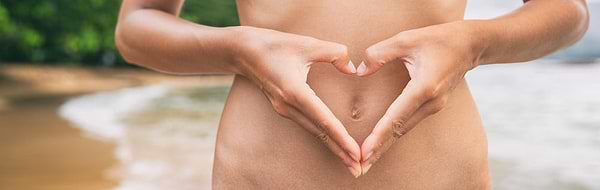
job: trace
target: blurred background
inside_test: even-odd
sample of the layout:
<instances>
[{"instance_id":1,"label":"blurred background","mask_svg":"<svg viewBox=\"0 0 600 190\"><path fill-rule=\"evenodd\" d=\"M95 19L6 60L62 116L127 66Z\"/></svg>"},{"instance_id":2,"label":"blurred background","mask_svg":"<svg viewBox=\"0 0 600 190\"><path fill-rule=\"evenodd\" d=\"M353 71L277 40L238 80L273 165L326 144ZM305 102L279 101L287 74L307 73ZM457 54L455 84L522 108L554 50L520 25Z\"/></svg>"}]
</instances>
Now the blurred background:
<instances>
[{"instance_id":1,"label":"blurred background","mask_svg":"<svg viewBox=\"0 0 600 190\"><path fill-rule=\"evenodd\" d=\"M72 1L66 0L0 0L0 189L117 189L121 190L154 189L209 189L214 141L218 121L232 77L225 75L188 76L169 76L127 65L115 50L113 36L120 1L105 0ZM573 46L542 59L525 64L497 65L480 67L466 76L478 104L488 135L494 189L600 189L600 34L600 0L590 0L591 19L590 28L582 40ZM226 26L239 25L234 0L187 0L181 17L196 22L213 26ZM490 18L507 13L521 6L521 0L471 0L468 4L466 18Z\"/></svg>"}]
</instances>

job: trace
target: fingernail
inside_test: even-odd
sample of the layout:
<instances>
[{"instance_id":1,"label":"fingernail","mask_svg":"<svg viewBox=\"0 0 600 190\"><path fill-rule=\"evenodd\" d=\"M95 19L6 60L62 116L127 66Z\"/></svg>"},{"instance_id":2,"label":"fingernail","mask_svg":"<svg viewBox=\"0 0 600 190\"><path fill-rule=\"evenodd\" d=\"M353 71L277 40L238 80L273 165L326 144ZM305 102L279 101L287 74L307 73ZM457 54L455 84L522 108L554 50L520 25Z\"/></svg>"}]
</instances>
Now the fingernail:
<instances>
[{"instance_id":1,"label":"fingernail","mask_svg":"<svg viewBox=\"0 0 600 190\"><path fill-rule=\"evenodd\" d=\"M359 173L357 173L355 169L352 167L347 167L348 169L351 173L354 178L359 178L357 177L361 174Z\"/></svg>"},{"instance_id":2,"label":"fingernail","mask_svg":"<svg viewBox=\"0 0 600 190\"><path fill-rule=\"evenodd\" d=\"M373 151L371 151L367 153L365 157L363 157L363 161L367 161L373 153Z\"/></svg>"},{"instance_id":3,"label":"fingernail","mask_svg":"<svg viewBox=\"0 0 600 190\"><path fill-rule=\"evenodd\" d=\"M363 63L365 62L360 62L362 63L358 66L357 70L357 74L360 76L364 75L366 73L367 69L365 64Z\"/></svg>"},{"instance_id":4,"label":"fingernail","mask_svg":"<svg viewBox=\"0 0 600 190\"><path fill-rule=\"evenodd\" d=\"M357 178L362 174L361 167L357 162L356 164L352 164L354 165L350 167L347 167L350 171L352 175L356 178Z\"/></svg>"},{"instance_id":5,"label":"fingernail","mask_svg":"<svg viewBox=\"0 0 600 190\"><path fill-rule=\"evenodd\" d=\"M348 67L346 68L352 72L350 73L355 73L357 72L355 67L352 62L353 61L349 61L349 62L346 67Z\"/></svg>"},{"instance_id":6,"label":"fingernail","mask_svg":"<svg viewBox=\"0 0 600 190\"><path fill-rule=\"evenodd\" d=\"M361 172L362 171L361 175L365 175L371 167L373 165L369 163L363 163L365 164L363 168L362 166Z\"/></svg>"}]
</instances>

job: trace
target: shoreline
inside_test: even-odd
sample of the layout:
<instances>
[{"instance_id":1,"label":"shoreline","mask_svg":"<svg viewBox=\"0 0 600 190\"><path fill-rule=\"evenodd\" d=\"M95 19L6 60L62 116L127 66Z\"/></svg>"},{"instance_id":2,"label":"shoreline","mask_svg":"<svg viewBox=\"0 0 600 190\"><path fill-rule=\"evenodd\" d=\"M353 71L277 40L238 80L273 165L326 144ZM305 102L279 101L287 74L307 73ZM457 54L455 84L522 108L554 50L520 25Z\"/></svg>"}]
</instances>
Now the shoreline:
<instances>
[{"instance_id":1,"label":"shoreline","mask_svg":"<svg viewBox=\"0 0 600 190\"><path fill-rule=\"evenodd\" d=\"M4 151L0 156L0 189L52 189L73 190L84 189L88 190L103 189L109 189L117 186L119 177L114 170L118 163L114 156L115 144L95 139L87 136L78 128L58 115L58 109L63 103L71 98L86 94L154 84L167 84L175 86L197 86L230 84L232 80L232 75L188 76L167 75L143 69L127 68L105 68L62 66L50 66L23 64L4 64L0 65L0 149Z\"/></svg>"}]
</instances>

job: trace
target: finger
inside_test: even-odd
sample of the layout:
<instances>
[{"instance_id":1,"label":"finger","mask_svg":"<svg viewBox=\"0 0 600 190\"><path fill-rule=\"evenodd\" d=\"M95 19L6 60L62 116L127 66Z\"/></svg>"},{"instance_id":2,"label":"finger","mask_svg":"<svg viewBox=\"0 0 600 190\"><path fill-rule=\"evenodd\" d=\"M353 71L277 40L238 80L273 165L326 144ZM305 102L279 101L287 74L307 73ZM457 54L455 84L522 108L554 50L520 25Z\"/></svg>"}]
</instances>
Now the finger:
<instances>
[{"instance_id":1,"label":"finger","mask_svg":"<svg viewBox=\"0 0 600 190\"><path fill-rule=\"evenodd\" d=\"M296 93L295 100L293 105L297 109L313 122L318 127L323 131L357 162L360 162L360 148L355 140L349 134L342 124L322 101L315 94L307 85L301 92Z\"/></svg>"},{"instance_id":2,"label":"finger","mask_svg":"<svg viewBox=\"0 0 600 190\"><path fill-rule=\"evenodd\" d=\"M417 81L415 80L410 80L407 84L402 92L392 103L388 108L385 113L382 119L389 119L389 121L400 123L404 123L408 121L411 117L425 102L429 101L429 97L425 96L426 88ZM373 128L371 134L385 134L388 128L387 124L386 126L378 127Z\"/></svg>"},{"instance_id":3,"label":"finger","mask_svg":"<svg viewBox=\"0 0 600 190\"><path fill-rule=\"evenodd\" d=\"M338 157L339 157L355 178L361 175L361 167L359 162L350 157L350 155L346 152L334 141L330 140L329 136L322 130L313 123L301 113L293 107L290 107L289 110L290 119L294 121L304 128L309 132L319 139L319 140L325 144L328 149Z\"/></svg>"},{"instance_id":4,"label":"finger","mask_svg":"<svg viewBox=\"0 0 600 190\"><path fill-rule=\"evenodd\" d=\"M343 73L348 74L352 74L356 73L356 68L352 62L349 59L347 47L343 45L331 42L318 43L320 44L315 46L317 47L312 47L313 51L310 56L310 60L311 64L314 63L326 63L333 64L336 69Z\"/></svg>"},{"instance_id":5,"label":"finger","mask_svg":"<svg viewBox=\"0 0 600 190\"><path fill-rule=\"evenodd\" d=\"M405 123L394 122L393 119L386 117L379 121L376 127L386 128L388 131L381 135L376 135L372 134L367 137L364 142L363 146L372 148L372 154L368 156L365 160L361 162L362 171L362 175L366 174L374 163L378 161L381 157L391 146L397 140L406 134L416 126L424 119L430 115L435 104L431 102L427 102L413 114L407 122ZM387 125L387 127L383 126Z\"/></svg>"},{"instance_id":6,"label":"finger","mask_svg":"<svg viewBox=\"0 0 600 190\"><path fill-rule=\"evenodd\" d=\"M383 65L387 63L398 59L407 55L407 51L394 36L392 38L385 40L371 46L365 50L365 57L363 62L358 66L357 71L357 76L368 76L378 71Z\"/></svg>"},{"instance_id":7,"label":"finger","mask_svg":"<svg viewBox=\"0 0 600 190\"><path fill-rule=\"evenodd\" d=\"M361 147L362 161L364 162L370 159L374 155L376 150L381 149L378 154L379 157L392 144L385 144L388 143L392 143L391 139L394 135L394 132L396 132L396 136L400 136L407 131L394 131L394 126L405 126L406 124L427 100L426 98L423 98L424 91L421 84L420 86L415 80L411 80L406 86L402 93L397 97L373 129L370 135L366 138ZM404 129L406 128L398 128L398 130Z\"/></svg>"},{"instance_id":8,"label":"finger","mask_svg":"<svg viewBox=\"0 0 600 190\"><path fill-rule=\"evenodd\" d=\"M351 155L346 152L334 141L329 140L330 138L325 129L319 127L312 121L305 116L299 111L292 106L288 104L281 101L271 101L272 106L277 113L283 117L291 120L298 124L304 128L309 132L314 135L327 145L328 148L336 155L341 158L344 163L348 166L354 166L358 164L360 160L357 158L352 158Z\"/></svg>"},{"instance_id":9,"label":"finger","mask_svg":"<svg viewBox=\"0 0 600 190\"><path fill-rule=\"evenodd\" d=\"M298 86L284 91L288 92L288 95L279 95L275 98L271 95L270 91L263 91L267 97L271 102L273 109L280 115L286 118L298 121L298 116L292 118L289 107L291 107L299 111L319 129L322 133L326 134L327 139L331 139L335 143L358 164L360 161L360 148L355 140L349 134L338 119L316 95L308 85L304 84L303 86ZM273 100L275 99L284 99L282 100ZM268 84L265 88L269 88ZM282 93L274 93L278 95Z\"/></svg>"}]
</instances>

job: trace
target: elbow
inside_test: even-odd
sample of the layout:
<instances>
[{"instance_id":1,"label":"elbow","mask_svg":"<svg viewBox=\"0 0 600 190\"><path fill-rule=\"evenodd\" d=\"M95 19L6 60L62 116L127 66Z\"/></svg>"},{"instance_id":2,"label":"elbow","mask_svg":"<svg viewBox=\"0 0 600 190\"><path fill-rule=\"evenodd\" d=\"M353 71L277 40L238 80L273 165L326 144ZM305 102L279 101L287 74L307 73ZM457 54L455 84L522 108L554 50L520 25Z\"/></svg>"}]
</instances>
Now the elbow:
<instances>
[{"instance_id":1,"label":"elbow","mask_svg":"<svg viewBox=\"0 0 600 190\"><path fill-rule=\"evenodd\" d=\"M572 9L571 9L573 25L574 25L572 33L573 38L572 39L569 44L569 45L573 44L581 39L585 34L588 29L589 25L589 11L586 2L586 0L572 0L574 1L570 1L572 5Z\"/></svg>"},{"instance_id":2,"label":"elbow","mask_svg":"<svg viewBox=\"0 0 600 190\"><path fill-rule=\"evenodd\" d=\"M127 40L128 36L123 28L125 27L120 23L118 23L114 33L115 37L114 39L115 41L115 46L117 50L121 56L127 63L136 65L139 61L136 57L134 51L130 45L128 45Z\"/></svg>"},{"instance_id":3,"label":"elbow","mask_svg":"<svg viewBox=\"0 0 600 190\"><path fill-rule=\"evenodd\" d=\"M131 64L132 63L134 62L130 53L127 53L131 50L129 50L124 39L125 38L120 26L118 24L115 31L115 46L117 50L122 57L126 62Z\"/></svg>"}]
</instances>

